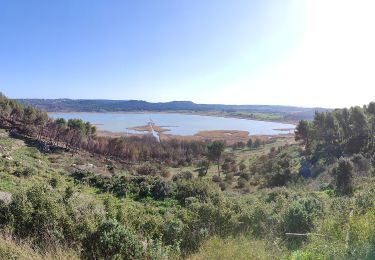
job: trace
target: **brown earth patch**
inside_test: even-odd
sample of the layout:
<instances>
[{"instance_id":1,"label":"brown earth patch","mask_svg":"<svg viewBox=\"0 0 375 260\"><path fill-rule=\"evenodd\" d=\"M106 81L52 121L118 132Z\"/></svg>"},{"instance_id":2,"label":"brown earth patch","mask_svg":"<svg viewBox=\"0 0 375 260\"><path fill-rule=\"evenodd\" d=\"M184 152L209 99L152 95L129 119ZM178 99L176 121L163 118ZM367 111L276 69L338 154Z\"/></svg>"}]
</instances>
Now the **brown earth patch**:
<instances>
[{"instance_id":1,"label":"brown earth patch","mask_svg":"<svg viewBox=\"0 0 375 260\"><path fill-rule=\"evenodd\" d=\"M138 134L123 132L118 132L106 131L102 130L104 131L97 131L97 135L99 136L106 137L113 137L115 138L120 137L133 136L137 136L141 137L145 135L143 134Z\"/></svg>"}]
</instances>

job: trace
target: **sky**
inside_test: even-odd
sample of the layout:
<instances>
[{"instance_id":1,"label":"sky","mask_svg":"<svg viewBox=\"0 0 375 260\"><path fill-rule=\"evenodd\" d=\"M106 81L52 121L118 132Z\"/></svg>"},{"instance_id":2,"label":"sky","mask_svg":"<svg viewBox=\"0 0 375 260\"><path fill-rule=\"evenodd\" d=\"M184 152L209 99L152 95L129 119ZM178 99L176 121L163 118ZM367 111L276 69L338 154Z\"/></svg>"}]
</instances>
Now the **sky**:
<instances>
[{"instance_id":1,"label":"sky","mask_svg":"<svg viewBox=\"0 0 375 260\"><path fill-rule=\"evenodd\" d=\"M188 100L198 103L290 105L310 107L344 107L365 104L375 100L375 8L375 0L257 0L157 0L67 0L61 1L39 0L0 0L0 91L12 98L62 98L85 99L135 99L159 102L178 100Z\"/></svg>"}]
</instances>

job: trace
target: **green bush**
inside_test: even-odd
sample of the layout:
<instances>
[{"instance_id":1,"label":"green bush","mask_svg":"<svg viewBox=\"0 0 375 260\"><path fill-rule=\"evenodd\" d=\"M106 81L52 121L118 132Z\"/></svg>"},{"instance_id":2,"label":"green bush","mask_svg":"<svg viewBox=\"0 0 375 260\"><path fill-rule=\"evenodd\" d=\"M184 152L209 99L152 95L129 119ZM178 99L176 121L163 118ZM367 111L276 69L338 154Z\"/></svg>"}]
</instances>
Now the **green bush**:
<instances>
[{"instance_id":1,"label":"green bush","mask_svg":"<svg viewBox=\"0 0 375 260\"><path fill-rule=\"evenodd\" d=\"M10 204L6 205L2 203L0 209L0 215L2 227L11 230L14 235L20 239L28 239L38 248L42 248L62 244L70 244L71 247L76 246L80 243L81 239L87 235L97 224L95 223L104 216L90 204L80 200L76 200L71 194L69 198L63 193L46 185L38 185L25 190L21 190L13 194L13 198Z\"/></svg>"},{"instance_id":2,"label":"green bush","mask_svg":"<svg viewBox=\"0 0 375 260\"><path fill-rule=\"evenodd\" d=\"M187 206L189 210L192 214L190 219L187 223L182 233L181 250L185 253L189 253L197 251L204 241L210 236L217 235L225 237L231 234L235 231L236 223L235 212L227 205L225 200L220 200L214 203L208 202L203 203L199 202L193 202Z\"/></svg>"},{"instance_id":3,"label":"green bush","mask_svg":"<svg viewBox=\"0 0 375 260\"><path fill-rule=\"evenodd\" d=\"M370 175L371 169L372 168L370 159L368 159L361 154L355 154L351 159L351 160L353 164L354 171L357 173L362 173L366 175Z\"/></svg>"},{"instance_id":4,"label":"green bush","mask_svg":"<svg viewBox=\"0 0 375 260\"><path fill-rule=\"evenodd\" d=\"M215 174L212 178L212 181L215 182L220 183L222 180L220 176L216 175Z\"/></svg>"},{"instance_id":5,"label":"green bush","mask_svg":"<svg viewBox=\"0 0 375 260\"><path fill-rule=\"evenodd\" d=\"M240 177L237 182L237 187L240 188L244 188L246 186L247 182L247 180L241 177Z\"/></svg>"},{"instance_id":6,"label":"green bush","mask_svg":"<svg viewBox=\"0 0 375 260\"><path fill-rule=\"evenodd\" d=\"M156 167L149 163L146 163L140 166L136 169L137 174L142 175L150 176L154 176L157 175L158 171L158 169Z\"/></svg>"},{"instance_id":7,"label":"green bush","mask_svg":"<svg viewBox=\"0 0 375 260\"><path fill-rule=\"evenodd\" d=\"M27 166L23 168L17 168L13 173L15 176L20 177L30 177L36 175L37 172L35 168L28 166Z\"/></svg>"},{"instance_id":8,"label":"green bush","mask_svg":"<svg viewBox=\"0 0 375 260\"><path fill-rule=\"evenodd\" d=\"M312 197L303 197L292 202L286 211L283 216L282 229L282 233L307 233L311 231L314 226L314 220L322 211L322 205L320 201L316 198ZM299 245L305 237L298 237L290 236L292 237L287 237L289 242L291 242L291 245Z\"/></svg>"},{"instance_id":9,"label":"green bush","mask_svg":"<svg viewBox=\"0 0 375 260\"><path fill-rule=\"evenodd\" d=\"M222 191L225 191L229 186L230 185L226 182L221 182L220 181L219 186Z\"/></svg>"},{"instance_id":10,"label":"green bush","mask_svg":"<svg viewBox=\"0 0 375 260\"><path fill-rule=\"evenodd\" d=\"M180 243L182 238L182 234L184 230L185 226L185 224L179 219L175 216L171 214L166 214L166 218L163 227L163 238L162 236L163 242L167 245L175 245Z\"/></svg>"},{"instance_id":11,"label":"green bush","mask_svg":"<svg viewBox=\"0 0 375 260\"><path fill-rule=\"evenodd\" d=\"M83 243L83 258L88 259L142 259L145 255L145 251L143 246L141 242L134 232L127 229L122 225L115 220L108 219L99 226L98 230L93 233L86 238Z\"/></svg>"},{"instance_id":12,"label":"green bush","mask_svg":"<svg viewBox=\"0 0 375 260\"><path fill-rule=\"evenodd\" d=\"M167 198L171 195L173 190L172 189L171 185L168 182L161 179L156 179L153 183L150 192L151 192L151 196L155 199L163 199Z\"/></svg>"},{"instance_id":13,"label":"green bush","mask_svg":"<svg viewBox=\"0 0 375 260\"><path fill-rule=\"evenodd\" d=\"M231 180L232 182L234 178L234 174L232 173L227 173L225 176L225 181L231 182Z\"/></svg>"},{"instance_id":14,"label":"green bush","mask_svg":"<svg viewBox=\"0 0 375 260\"><path fill-rule=\"evenodd\" d=\"M56 195L52 194L47 188L40 186L35 186L25 192L16 193L9 207L9 211L11 215L13 228L16 235L22 237L31 237L37 240L41 243L46 243L51 242L48 240L57 241L64 238L65 212L62 204L58 203L58 199Z\"/></svg>"},{"instance_id":15,"label":"green bush","mask_svg":"<svg viewBox=\"0 0 375 260\"><path fill-rule=\"evenodd\" d=\"M210 182L198 179L192 179L194 180L187 181L185 180L176 182L175 197L180 203L185 204L185 199L192 197L196 198L200 201L205 202L203 201L213 200L217 199L219 197L219 193L217 189Z\"/></svg>"},{"instance_id":16,"label":"green bush","mask_svg":"<svg viewBox=\"0 0 375 260\"><path fill-rule=\"evenodd\" d=\"M193 174L189 171L184 171L182 172L177 174L172 177L173 181L184 180L191 180L193 178Z\"/></svg>"},{"instance_id":17,"label":"green bush","mask_svg":"<svg viewBox=\"0 0 375 260\"><path fill-rule=\"evenodd\" d=\"M238 218L239 223L239 231L242 232L249 233L254 236L259 237L265 234L266 230L267 230L269 222L270 213L268 212L265 204L259 201L255 201L250 204L243 206Z\"/></svg>"},{"instance_id":18,"label":"green bush","mask_svg":"<svg viewBox=\"0 0 375 260\"><path fill-rule=\"evenodd\" d=\"M54 188L56 188L59 182L60 181L56 178L54 177L49 180L49 184Z\"/></svg>"},{"instance_id":19,"label":"green bush","mask_svg":"<svg viewBox=\"0 0 375 260\"><path fill-rule=\"evenodd\" d=\"M347 159L343 158L340 158L340 159L337 166L332 170L332 174L334 178L336 188L336 192L342 195L348 195L352 194L353 190L352 178L353 176L353 166L351 162Z\"/></svg>"},{"instance_id":20,"label":"green bush","mask_svg":"<svg viewBox=\"0 0 375 260\"><path fill-rule=\"evenodd\" d=\"M240 174L240 178L242 178L248 181L250 180L251 176L252 175L248 172L241 172Z\"/></svg>"}]
</instances>

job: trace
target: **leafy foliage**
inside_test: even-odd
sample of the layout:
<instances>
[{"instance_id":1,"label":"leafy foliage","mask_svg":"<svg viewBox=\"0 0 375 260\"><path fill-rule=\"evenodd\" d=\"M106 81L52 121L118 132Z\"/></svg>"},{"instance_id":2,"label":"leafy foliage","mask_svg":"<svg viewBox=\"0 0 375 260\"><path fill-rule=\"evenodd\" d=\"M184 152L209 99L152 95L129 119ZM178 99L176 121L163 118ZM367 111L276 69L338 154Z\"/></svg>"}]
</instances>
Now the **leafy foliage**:
<instances>
[{"instance_id":1,"label":"leafy foliage","mask_svg":"<svg viewBox=\"0 0 375 260\"><path fill-rule=\"evenodd\" d=\"M88 236L83 243L84 254L84 258L91 259L139 259L143 258L145 254L144 249L142 244L134 233L128 230L122 225L115 220L109 219L101 224L96 231Z\"/></svg>"}]
</instances>

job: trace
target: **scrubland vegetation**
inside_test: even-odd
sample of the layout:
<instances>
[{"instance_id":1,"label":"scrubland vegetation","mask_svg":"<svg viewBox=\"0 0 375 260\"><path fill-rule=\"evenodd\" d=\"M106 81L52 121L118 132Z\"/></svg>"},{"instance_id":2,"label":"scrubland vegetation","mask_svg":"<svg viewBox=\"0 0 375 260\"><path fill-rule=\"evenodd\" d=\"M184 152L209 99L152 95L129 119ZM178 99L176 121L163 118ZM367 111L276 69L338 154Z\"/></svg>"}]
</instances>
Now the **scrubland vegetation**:
<instances>
[{"instance_id":1,"label":"scrubland vegetation","mask_svg":"<svg viewBox=\"0 0 375 260\"><path fill-rule=\"evenodd\" d=\"M0 96L0 231L0 259L252 259L375 259L375 102L365 106L316 114L313 122L301 121L296 128L295 141L290 139L251 140L247 144L238 143L230 147L221 142L185 142L172 140L159 143L151 137L108 138L96 136L94 126L79 120L51 120L45 113Z\"/></svg>"}]
</instances>

